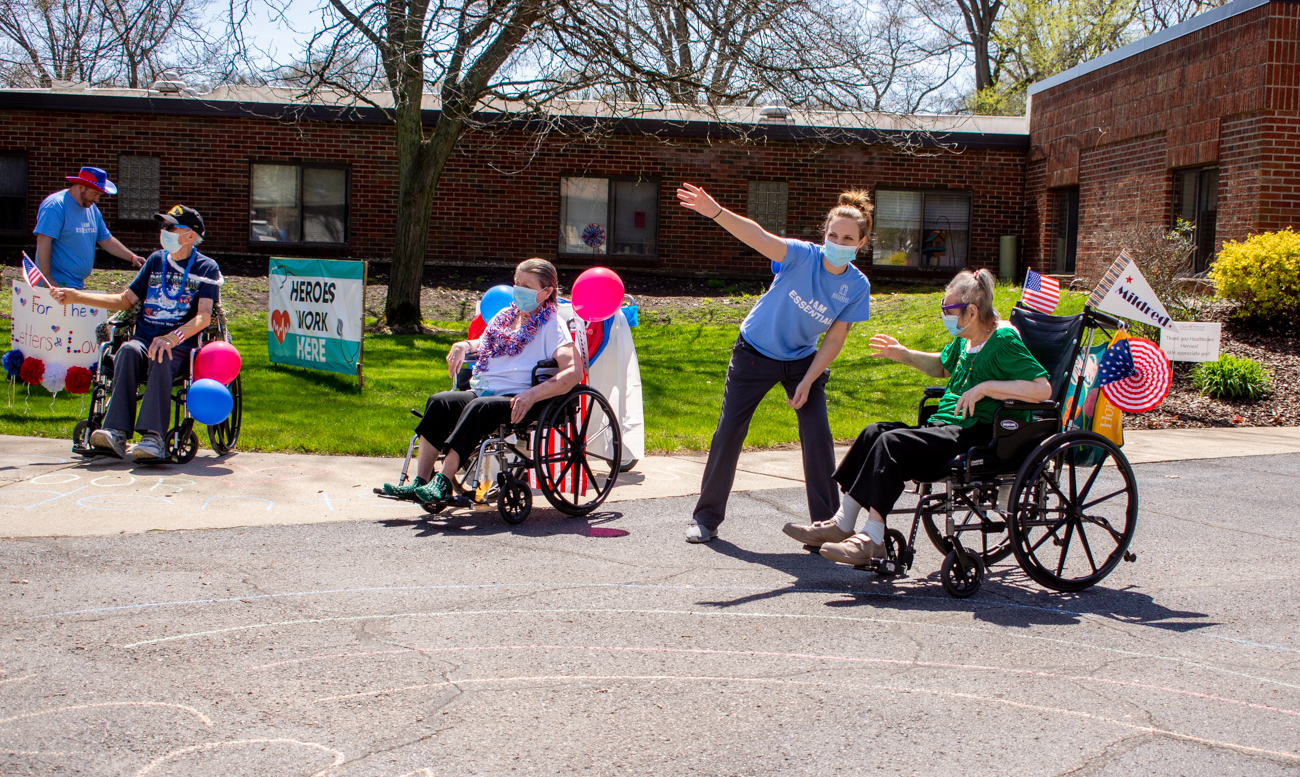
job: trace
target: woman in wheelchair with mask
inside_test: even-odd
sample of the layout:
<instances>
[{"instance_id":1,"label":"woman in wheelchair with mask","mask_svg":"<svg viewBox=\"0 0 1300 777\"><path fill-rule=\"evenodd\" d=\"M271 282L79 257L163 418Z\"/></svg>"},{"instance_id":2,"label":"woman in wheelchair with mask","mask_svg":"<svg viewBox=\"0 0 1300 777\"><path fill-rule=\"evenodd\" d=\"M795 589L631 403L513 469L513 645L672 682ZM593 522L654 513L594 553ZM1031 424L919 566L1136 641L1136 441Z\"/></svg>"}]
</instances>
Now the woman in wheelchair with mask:
<instances>
[{"instance_id":1,"label":"woman in wheelchair with mask","mask_svg":"<svg viewBox=\"0 0 1300 777\"><path fill-rule=\"evenodd\" d=\"M423 418L415 429L420 438L416 478L408 485L383 484L385 495L416 499L423 503L444 502L452 495L451 480L475 447L488 435L505 423L522 423L540 400L565 394L580 381L572 337L557 311L558 279L555 267L549 261L533 258L519 264L514 275L514 302L491 319L479 340L455 342L446 358L453 385L457 374L470 352L477 352L469 391L444 391L429 398ZM534 387L531 383L533 368L541 361L556 359L558 374ZM444 454L443 464L436 474L434 470L439 454Z\"/></svg>"},{"instance_id":2,"label":"woman in wheelchair with mask","mask_svg":"<svg viewBox=\"0 0 1300 777\"><path fill-rule=\"evenodd\" d=\"M950 378L936 411L924 425L915 427L899 422L872 423L862 431L832 476L844 493L840 509L832 519L807 525L786 524L785 533L806 545L818 547L822 556L836 562L860 566L884 555L885 519L909 480L930 481L943 479L949 460L975 446L987 445L993 437L993 416L1003 400L1048 401L1052 391L1047 371L1034 359L1014 328L1000 325L993 303L994 277L986 270L960 272L948 285L941 306L942 321L954 339L939 354L908 349L891 336L877 333L870 341L872 355L909 365L934 378ZM870 511L863 532L854 534L857 516L863 507ZM1004 412L1002 417L1026 417Z\"/></svg>"}]
</instances>

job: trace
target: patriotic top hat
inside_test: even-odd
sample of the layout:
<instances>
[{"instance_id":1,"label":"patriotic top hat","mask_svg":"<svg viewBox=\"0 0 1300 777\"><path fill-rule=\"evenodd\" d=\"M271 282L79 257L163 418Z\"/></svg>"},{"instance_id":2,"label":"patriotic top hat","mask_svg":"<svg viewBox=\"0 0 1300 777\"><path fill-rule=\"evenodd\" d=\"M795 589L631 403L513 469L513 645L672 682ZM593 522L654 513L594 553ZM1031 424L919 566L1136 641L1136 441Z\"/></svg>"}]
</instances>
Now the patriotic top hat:
<instances>
[{"instance_id":1,"label":"patriotic top hat","mask_svg":"<svg viewBox=\"0 0 1300 777\"><path fill-rule=\"evenodd\" d=\"M106 172L102 169L94 167L82 167L78 176L66 176L66 180L73 184L79 184L96 190L109 195L117 195L117 188L114 183L108 180Z\"/></svg>"}]
</instances>

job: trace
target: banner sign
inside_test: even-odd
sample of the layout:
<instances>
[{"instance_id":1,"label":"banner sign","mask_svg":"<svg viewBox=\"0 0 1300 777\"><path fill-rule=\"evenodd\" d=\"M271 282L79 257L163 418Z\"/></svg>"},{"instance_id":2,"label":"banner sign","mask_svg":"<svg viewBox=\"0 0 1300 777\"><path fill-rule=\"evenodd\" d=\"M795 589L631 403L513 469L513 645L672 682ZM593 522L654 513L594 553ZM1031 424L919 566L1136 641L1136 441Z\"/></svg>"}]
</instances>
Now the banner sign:
<instances>
[{"instance_id":1,"label":"banner sign","mask_svg":"<svg viewBox=\"0 0 1300 777\"><path fill-rule=\"evenodd\" d=\"M47 288L34 288L19 279L12 282L12 315L11 348L20 350L24 357L35 357L47 363L90 368L98 361L98 350L95 330L98 324L105 322L113 312L84 305L55 303Z\"/></svg>"},{"instance_id":2,"label":"banner sign","mask_svg":"<svg viewBox=\"0 0 1300 777\"><path fill-rule=\"evenodd\" d=\"M366 265L359 261L272 258L270 262L269 279L268 353L270 362L360 376L363 330L363 311Z\"/></svg>"},{"instance_id":3,"label":"banner sign","mask_svg":"<svg viewBox=\"0 0 1300 777\"><path fill-rule=\"evenodd\" d=\"M1087 301L1087 306L1115 315L1164 328L1177 328L1165 308L1125 249L1113 263Z\"/></svg>"},{"instance_id":4,"label":"banner sign","mask_svg":"<svg viewBox=\"0 0 1300 777\"><path fill-rule=\"evenodd\" d=\"M1184 322L1176 322L1177 330L1163 329L1161 333L1160 346L1171 361L1204 362L1217 361L1220 353L1221 331L1221 323Z\"/></svg>"}]
</instances>

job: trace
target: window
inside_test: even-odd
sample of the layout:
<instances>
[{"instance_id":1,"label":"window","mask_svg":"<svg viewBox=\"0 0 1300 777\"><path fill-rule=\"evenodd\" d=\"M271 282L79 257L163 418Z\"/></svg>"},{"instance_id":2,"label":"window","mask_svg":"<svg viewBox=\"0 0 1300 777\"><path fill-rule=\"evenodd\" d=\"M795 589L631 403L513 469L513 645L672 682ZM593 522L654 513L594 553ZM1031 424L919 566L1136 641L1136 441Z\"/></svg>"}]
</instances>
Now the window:
<instances>
[{"instance_id":1,"label":"window","mask_svg":"<svg viewBox=\"0 0 1300 777\"><path fill-rule=\"evenodd\" d=\"M144 156L128 156L124 155L119 157L119 169L116 183L118 187L117 203L119 220L151 220L155 214L159 212L160 194L160 166L158 157Z\"/></svg>"},{"instance_id":2,"label":"window","mask_svg":"<svg viewBox=\"0 0 1300 777\"><path fill-rule=\"evenodd\" d=\"M749 188L747 215L770 233L783 237L787 235L788 187L787 182L774 182L750 181Z\"/></svg>"},{"instance_id":3,"label":"window","mask_svg":"<svg viewBox=\"0 0 1300 777\"><path fill-rule=\"evenodd\" d=\"M1179 219L1190 223L1194 229L1192 237L1197 247L1192 258L1194 272L1205 272L1213 256L1216 238L1218 173L1217 167L1210 167L1175 171L1175 179L1173 203L1173 218L1175 225Z\"/></svg>"},{"instance_id":4,"label":"window","mask_svg":"<svg viewBox=\"0 0 1300 777\"><path fill-rule=\"evenodd\" d=\"M1051 247L1053 272L1059 274L1071 274L1075 273L1078 237L1079 199L1079 188L1074 188L1052 191Z\"/></svg>"},{"instance_id":5,"label":"window","mask_svg":"<svg viewBox=\"0 0 1300 777\"><path fill-rule=\"evenodd\" d=\"M970 195L964 192L938 191L930 192L909 190L877 190L875 200L875 229L873 263L879 265L964 268L968 262L969 247Z\"/></svg>"},{"instance_id":6,"label":"window","mask_svg":"<svg viewBox=\"0 0 1300 777\"><path fill-rule=\"evenodd\" d=\"M657 256L657 229L659 182L655 180L565 177L561 179L559 254L577 254L639 256Z\"/></svg>"},{"instance_id":7,"label":"window","mask_svg":"<svg viewBox=\"0 0 1300 777\"><path fill-rule=\"evenodd\" d=\"M253 164L252 169L251 211L249 241L254 242L329 243L347 243L349 169L342 167Z\"/></svg>"},{"instance_id":8,"label":"window","mask_svg":"<svg viewBox=\"0 0 1300 777\"><path fill-rule=\"evenodd\" d=\"M0 231L26 231L27 226L26 211L27 183L27 159L25 154L2 154L0 158Z\"/></svg>"}]
</instances>

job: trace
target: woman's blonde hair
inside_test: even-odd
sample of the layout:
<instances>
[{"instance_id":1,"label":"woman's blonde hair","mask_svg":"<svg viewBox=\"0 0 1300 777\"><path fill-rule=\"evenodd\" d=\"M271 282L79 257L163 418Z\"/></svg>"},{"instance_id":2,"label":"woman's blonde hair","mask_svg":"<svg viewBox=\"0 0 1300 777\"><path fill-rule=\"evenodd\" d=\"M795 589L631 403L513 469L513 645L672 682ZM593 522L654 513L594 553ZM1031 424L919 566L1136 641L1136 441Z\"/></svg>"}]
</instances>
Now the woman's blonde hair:
<instances>
[{"instance_id":1,"label":"woman's blonde hair","mask_svg":"<svg viewBox=\"0 0 1300 777\"><path fill-rule=\"evenodd\" d=\"M994 277L988 269L980 269L974 272L963 270L952 279L946 288L946 293L953 294L957 297L958 302L976 305L980 320L987 325L995 324L999 320L999 316L993 304L995 283Z\"/></svg>"},{"instance_id":2,"label":"woman's blonde hair","mask_svg":"<svg viewBox=\"0 0 1300 777\"><path fill-rule=\"evenodd\" d=\"M558 273L552 262L539 258L530 258L519 264L517 268L518 272L526 272L532 274L537 278L543 289L550 288L552 292L544 302L558 302Z\"/></svg>"},{"instance_id":3,"label":"woman's blonde hair","mask_svg":"<svg viewBox=\"0 0 1300 777\"><path fill-rule=\"evenodd\" d=\"M827 230L832 222L838 218L847 218L853 220L857 225L860 231L859 240L870 235L873 224L873 206L868 192L860 190L853 190L840 193L837 205L829 211L822 225L823 234Z\"/></svg>"}]
</instances>

